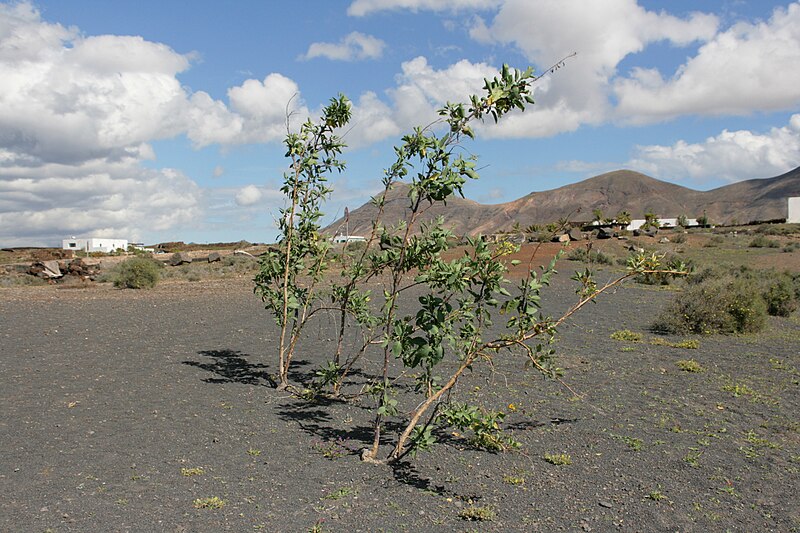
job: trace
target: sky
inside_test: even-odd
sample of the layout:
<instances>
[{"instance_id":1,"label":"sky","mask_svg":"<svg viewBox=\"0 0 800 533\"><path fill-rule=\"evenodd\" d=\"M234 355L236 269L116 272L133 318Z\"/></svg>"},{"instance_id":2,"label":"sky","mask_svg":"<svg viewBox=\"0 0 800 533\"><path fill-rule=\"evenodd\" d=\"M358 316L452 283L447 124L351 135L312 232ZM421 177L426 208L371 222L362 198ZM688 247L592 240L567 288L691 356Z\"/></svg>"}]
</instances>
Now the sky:
<instances>
[{"instance_id":1,"label":"sky","mask_svg":"<svg viewBox=\"0 0 800 533\"><path fill-rule=\"evenodd\" d=\"M296 130L303 119L317 117L328 100L343 92L353 103L353 119L344 133L347 170L330 178L334 191L325 208L327 222L359 206L380 190L383 170L392 163L394 145L415 126L430 124L441 105L480 92L485 77L493 77L504 63L541 72L575 51L564 67L536 82L535 105L496 124L482 124L464 150L479 157L480 179L466 186L465 196L482 203L500 203L623 168L702 191L742 180L777 176L800 165L800 2L757 0L313 0L290 2L192 0L53 0L0 3L0 247L52 246L71 236L124 238L134 242L273 242L276 237L275 218L284 201L279 191L287 166L282 143L288 128Z\"/></svg>"}]
</instances>

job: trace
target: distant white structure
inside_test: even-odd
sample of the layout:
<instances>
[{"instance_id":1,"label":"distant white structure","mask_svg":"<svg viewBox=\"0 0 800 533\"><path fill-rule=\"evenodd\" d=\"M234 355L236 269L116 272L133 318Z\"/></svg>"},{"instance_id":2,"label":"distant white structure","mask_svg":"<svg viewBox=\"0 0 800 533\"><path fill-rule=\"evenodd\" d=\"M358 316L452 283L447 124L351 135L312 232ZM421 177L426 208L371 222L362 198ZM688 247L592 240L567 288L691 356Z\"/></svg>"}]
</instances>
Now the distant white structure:
<instances>
[{"instance_id":1,"label":"distant white structure","mask_svg":"<svg viewBox=\"0 0 800 533\"><path fill-rule=\"evenodd\" d=\"M334 243L345 243L362 242L366 242L366 238L362 236L346 235L341 234L335 236L330 240Z\"/></svg>"},{"instance_id":2,"label":"distant white structure","mask_svg":"<svg viewBox=\"0 0 800 533\"><path fill-rule=\"evenodd\" d=\"M132 242L131 244L130 242L130 247L143 252L147 252L154 253L156 249L148 247L145 247L144 243L136 243Z\"/></svg>"},{"instance_id":3,"label":"distant white structure","mask_svg":"<svg viewBox=\"0 0 800 533\"><path fill-rule=\"evenodd\" d=\"M800 223L800 197L789 197L788 200L788 210L787 223Z\"/></svg>"},{"instance_id":4,"label":"distant white structure","mask_svg":"<svg viewBox=\"0 0 800 533\"><path fill-rule=\"evenodd\" d=\"M120 249L127 251L128 245L128 241L125 239L101 238L76 238L72 238L62 240L62 249L69 250L89 252L99 252L110 253Z\"/></svg>"},{"instance_id":5,"label":"distant white structure","mask_svg":"<svg viewBox=\"0 0 800 533\"><path fill-rule=\"evenodd\" d=\"M659 218L658 221L661 228L675 228L678 224L678 218ZM629 225L624 229L631 231L642 228L647 220L644 219L632 219ZM686 218L686 227L691 227L699 225L695 218Z\"/></svg>"}]
</instances>

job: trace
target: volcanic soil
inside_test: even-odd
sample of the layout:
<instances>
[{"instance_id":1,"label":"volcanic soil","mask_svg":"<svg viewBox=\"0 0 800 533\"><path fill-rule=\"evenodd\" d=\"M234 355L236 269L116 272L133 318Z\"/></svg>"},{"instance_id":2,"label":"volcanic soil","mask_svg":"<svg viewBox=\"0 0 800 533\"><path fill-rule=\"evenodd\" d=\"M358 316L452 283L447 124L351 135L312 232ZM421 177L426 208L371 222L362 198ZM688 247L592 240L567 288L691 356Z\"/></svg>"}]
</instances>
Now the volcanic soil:
<instances>
[{"instance_id":1,"label":"volcanic soil","mask_svg":"<svg viewBox=\"0 0 800 533\"><path fill-rule=\"evenodd\" d=\"M678 347L686 339L653 335L648 326L674 293L669 289L631 285L604 296L561 327L555 347L565 384L544 380L520 359L499 355L493 369L478 365L457 387L460 397L506 413L502 427L522 445L518 450L498 453L476 449L465 435L443 429L433 450L393 466L363 463L358 452L370 442L371 402L306 401L274 389L269 377L276 373L276 327L245 278L202 282L166 282L149 291L117 290L105 284L92 288L64 290L48 287L0 289L0 457L1 531L130 531L790 531L800 529L800 393L800 319L771 317L766 330L755 336L708 336ZM293 380L304 380L333 353L334 321L321 318L299 349ZM575 300L574 286L566 274L559 275L545 297L545 311L555 316ZM641 335L640 342L613 340L610 335L625 329ZM359 368L364 381L378 373L377 363ZM698 373L683 369L690 359L700 366ZM380 453L390 451L391 431ZM565 273L581 265L563 264Z\"/></svg>"}]
</instances>

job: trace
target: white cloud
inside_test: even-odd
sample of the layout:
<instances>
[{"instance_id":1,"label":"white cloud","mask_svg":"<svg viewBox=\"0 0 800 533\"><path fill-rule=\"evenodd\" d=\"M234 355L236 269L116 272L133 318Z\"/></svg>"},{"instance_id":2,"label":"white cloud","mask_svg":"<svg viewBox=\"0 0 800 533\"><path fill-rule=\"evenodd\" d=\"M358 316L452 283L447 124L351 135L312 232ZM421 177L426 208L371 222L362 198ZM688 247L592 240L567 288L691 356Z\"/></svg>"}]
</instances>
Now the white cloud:
<instances>
[{"instance_id":1,"label":"white cloud","mask_svg":"<svg viewBox=\"0 0 800 533\"><path fill-rule=\"evenodd\" d=\"M218 165L214 167L212 171L212 175L214 178L218 178L222 176L225 172L225 168L220 165Z\"/></svg>"},{"instance_id":2,"label":"white cloud","mask_svg":"<svg viewBox=\"0 0 800 533\"><path fill-rule=\"evenodd\" d=\"M309 113L300 100L298 84L279 74L270 74L262 80L248 80L228 92L229 106L204 92L189 93L176 77L190 66L193 54L181 54L164 45L133 36L84 36L78 29L45 22L30 3L0 4L0 236L2 243L53 244L65 234L109 234L138 239L146 232L167 232L196 220L204 196L191 179L171 169L151 170L141 166L142 161L156 158L150 142L186 134L195 146L275 141L285 136L287 103L296 120L304 120Z\"/></svg>"},{"instance_id":3,"label":"white cloud","mask_svg":"<svg viewBox=\"0 0 800 533\"><path fill-rule=\"evenodd\" d=\"M349 61L368 59L377 59L382 57L386 43L376 37L358 32L351 32L338 43L315 42L310 45L306 54L301 57L304 59L310 59L320 57L324 57L332 60Z\"/></svg>"},{"instance_id":4,"label":"white cloud","mask_svg":"<svg viewBox=\"0 0 800 533\"><path fill-rule=\"evenodd\" d=\"M355 148L365 146L390 137L398 136L402 130L393 117L391 108L379 99L374 92L365 92L357 101L352 102L351 119L349 126L344 135L344 140L350 147Z\"/></svg>"},{"instance_id":5,"label":"white cloud","mask_svg":"<svg viewBox=\"0 0 800 533\"><path fill-rule=\"evenodd\" d=\"M608 120L613 111L609 98L609 86L622 59L645 49L651 42L666 41L680 46L713 38L718 22L715 16L696 13L683 20L663 12L656 13L639 6L635 0L607 0L603 2L587 2L580 0L546 0L534 2L523 0L506 0L490 24L479 18L474 18L471 35L480 42L495 42L515 45L532 63L545 67L574 51L578 51L578 56L568 62L567 67L537 86L535 94L537 105L523 115L507 121L491 134L499 136L545 136L573 130L583 124L598 124Z\"/></svg>"},{"instance_id":6,"label":"white cloud","mask_svg":"<svg viewBox=\"0 0 800 533\"><path fill-rule=\"evenodd\" d=\"M655 145L639 146L635 157L626 165L659 178L676 179L689 179L701 182L716 179L735 181L753 178L762 178L782 174L798 166L800 162L800 114L794 114L786 126L772 129L767 133L761 134L746 130L725 131L700 143L688 143L681 140L670 146Z\"/></svg>"},{"instance_id":7,"label":"white cloud","mask_svg":"<svg viewBox=\"0 0 800 533\"><path fill-rule=\"evenodd\" d=\"M742 22L719 34L700 48L697 54L680 67L670 79L664 79L660 72L652 69L635 69L630 76L616 81L614 91L619 101L618 115L633 122L651 122L689 113L702 115L747 114L756 111L770 111L796 108L800 102L800 34L800 4L794 3L785 8L777 8L769 20L753 24Z\"/></svg>"},{"instance_id":8,"label":"white cloud","mask_svg":"<svg viewBox=\"0 0 800 533\"><path fill-rule=\"evenodd\" d=\"M3 175L0 179L0 241L4 246L31 245L53 245L68 235L107 236L140 240L147 232L157 232L189 226L199 218L202 193L194 182L178 171L171 169L151 170L140 167L133 159L110 164L98 160L76 165L49 164L40 167L3 169Z\"/></svg>"},{"instance_id":9,"label":"white cloud","mask_svg":"<svg viewBox=\"0 0 800 533\"><path fill-rule=\"evenodd\" d=\"M263 194L261 190L256 185L249 185L240 189L235 196L235 201L237 205L245 207L254 205L261 201Z\"/></svg>"},{"instance_id":10,"label":"white cloud","mask_svg":"<svg viewBox=\"0 0 800 533\"><path fill-rule=\"evenodd\" d=\"M353 102L351 125L346 131L345 142L352 147L360 147L399 135L415 126L425 125L439 119L435 111L449 101L463 101L482 87L484 78L497 75L497 68L484 63L471 63L465 59L440 70L434 69L425 58L421 56L401 64L401 73L396 76L396 86L386 91L391 103L383 102L374 92L366 92Z\"/></svg>"},{"instance_id":11,"label":"white cloud","mask_svg":"<svg viewBox=\"0 0 800 533\"><path fill-rule=\"evenodd\" d=\"M488 9L497 6L501 0L354 0L348 8L347 13L351 16L364 16L376 12L391 10L410 10L414 12L423 10L438 11L455 11L469 9Z\"/></svg>"},{"instance_id":12,"label":"white cloud","mask_svg":"<svg viewBox=\"0 0 800 533\"><path fill-rule=\"evenodd\" d=\"M497 68L485 63L472 63L466 60L462 60L444 69L436 70L427 61L426 57L417 57L402 64L401 73L397 75L397 87L388 91L394 105L395 120L403 130L416 125L424 125L438 118L434 111L449 101L454 102L462 101L483 86L483 78L497 75Z\"/></svg>"}]
</instances>

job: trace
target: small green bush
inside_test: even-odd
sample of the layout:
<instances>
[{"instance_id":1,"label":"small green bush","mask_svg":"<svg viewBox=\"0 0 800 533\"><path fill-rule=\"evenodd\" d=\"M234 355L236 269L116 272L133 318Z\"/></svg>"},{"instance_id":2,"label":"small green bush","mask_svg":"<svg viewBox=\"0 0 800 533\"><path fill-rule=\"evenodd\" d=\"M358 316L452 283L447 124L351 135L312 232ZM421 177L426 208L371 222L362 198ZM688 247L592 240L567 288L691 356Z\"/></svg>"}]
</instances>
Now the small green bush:
<instances>
[{"instance_id":1,"label":"small green bush","mask_svg":"<svg viewBox=\"0 0 800 533\"><path fill-rule=\"evenodd\" d=\"M798 308L798 301L797 292L800 287L796 280L792 280L788 275L784 275L775 279L767 284L763 294L767 307L768 314L772 316L789 316Z\"/></svg>"},{"instance_id":2,"label":"small green bush","mask_svg":"<svg viewBox=\"0 0 800 533\"><path fill-rule=\"evenodd\" d=\"M764 326L767 314L767 305L756 282L752 279L738 278L729 276L688 286L686 290L676 296L665 311L656 319L652 326L653 331L662 333L685 334L692 333L703 334L720 333L724 334L757 332Z\"/></svg>"},{"instance_id":3,"label":"small green bush","mask_svg":"<svg viewBox=\"0 0 800 533\"><path fill-rule=\"evenodd\" d=\"M800 243L794 242L786 245L782 250L782 252L787 253L791 253L800 250Z\"/></svg>"},{"instance_id":4,"label":"small green bush","mask_svg":"<svg viewBox=\"0 0 800 533\"><path fill-rule=\"evenodd\" d=\"M644 273L636 276L634 280L638 283L646 285L669 285L675 279L674 276L664 273ZM674 254L666 254L662 262L666 270L684 271L691 272L695 269L692 261L685 262L681 258Z\"/></svg>"},{"instance_id":5,"label":"small green bush","mask_svg":"<svg viewBox=\"0 0 800 533\"><path fill-rule=\"evenodd\" d=\"M681 232L677 232L670 238L671 242L678 244L682 244L686 242L687 238L685 233Z\"/></svg>"},{"instance_id":6,"label":"small green bush","mask_svg":"<svg viewBox=\"0 0 800 533\"><path fill-rule=\"evenodd\" d=\"M150 259L142 257L134 257L121 262L115 269L113 277L113 283L115 287L136 289L149 288L153 288L157 283L159 279L159 275L160 265L154 261Z\"/></svg>"},{"instance_id":7,"label":"small green bush","mask_svg":"<svg viewBox=\"0 0 800 533\"><path fill-rule=\"evenodd\" d=\"M766 235L775 235L788 236L800 232L800 224L763 224L756 228L755 232Z\"/></svg>"},{"instance_id":8,"label":"small green bush","mask_svg":"<svg viewBox=\"0 0 800 533\"><path fill-rule=\"evenodd\" d=\"M706 369L696 361L693 358L688 360L680 360L676 362L677 366L683 371L693 373L702 373L706 371Z\"/></svg>"},{"instance_id":9,"label":"small green bush","mask_svg":"<svg viewBox=\"0 0 800 533\"><path fill-rule=\"evenodd\" d=\"M475 506L470 506L463 509L459 512L459 517L468 521L492 521L496 516L495 510L488 506L483 506L479 507Z\"/></svg>"},{"instance_id":10,"label":"small green bush","mask_svg":"<svg viewBox=\"0 0 800 533\"><path fill-rule=\"evenodd\" d=\"M600 251L592 250L588 250L584 247L579 247L571 251L566 257L568 260L603 265L610 265L614 264L614 258L611 256Z\"/></svg>"},{"instance_id":11,"label":"small green bush","mask_svg":"<svg viewBox=\"0 0 800 533\"><path fill-rule=\"evenodd\" d=\"M750 241L748 246L752 248L777 248L781 246L777 241L768 238L763 235L758 235Z\"/></svg>"},{"instance_id":12,"label":"small green bush","mask_svg":"<svg viewBox=\"0 0 800 533\"><path fill-rule=\"evenodd\" d=\"M622 330L614 331L610 336L611 339L619 341L632 342L642 342L642 334L635 332L625 329L626 330Z\"/></svg>"},{"instance_id":13,"label":"small green bush","mask_svg":"<svg viewBox=\"0 0 800 533\"><path fill-rule=\"evenodd\" d=\"M728 277L741 280L758 288L759 292L767 307L767 313L772 316L789 316L797 309L800 302L800 275L787 272L779 272L772 270L757 270L744 266L736 268L730 267L716 266L706 268L689 277L686 281L691 285L698 285Z\"/></svg>"}]
</instances>

